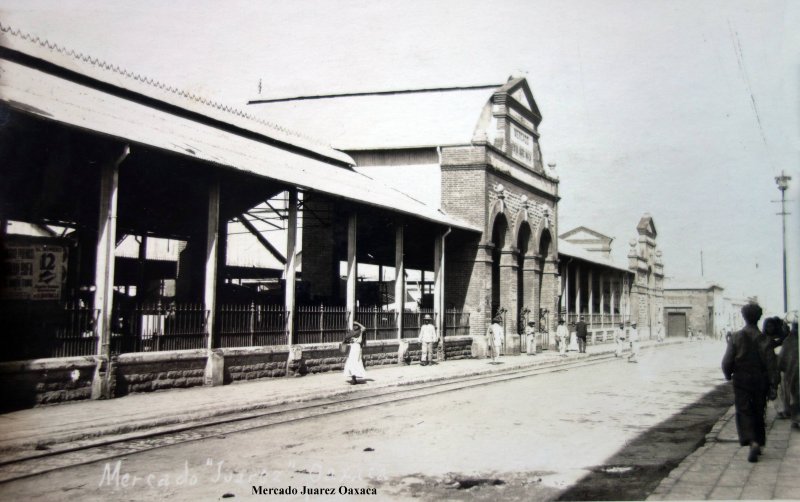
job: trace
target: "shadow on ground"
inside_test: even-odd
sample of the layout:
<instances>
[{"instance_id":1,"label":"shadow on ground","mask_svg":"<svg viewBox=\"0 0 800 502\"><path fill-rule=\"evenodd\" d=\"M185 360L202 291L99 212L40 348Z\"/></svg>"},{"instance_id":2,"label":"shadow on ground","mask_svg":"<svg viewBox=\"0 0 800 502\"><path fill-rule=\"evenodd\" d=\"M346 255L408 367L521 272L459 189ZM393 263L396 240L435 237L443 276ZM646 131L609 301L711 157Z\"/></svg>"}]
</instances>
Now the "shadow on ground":
<instances>
[{"instance_id":1,"label":"shadow on ground","mask_svg":"<svg viewBox=\"0 0 800 502\"><path fill-rule=\"evenodd\" d=\"M686 407L668 419L647 430L606 461L604 465L592 468L590 473L560 495L559 500L642 500L655 490L661 480L685 458L705 442L705 436L733 402L732 385L721 384L694 403Z\"/></svg>"}]
</instances>

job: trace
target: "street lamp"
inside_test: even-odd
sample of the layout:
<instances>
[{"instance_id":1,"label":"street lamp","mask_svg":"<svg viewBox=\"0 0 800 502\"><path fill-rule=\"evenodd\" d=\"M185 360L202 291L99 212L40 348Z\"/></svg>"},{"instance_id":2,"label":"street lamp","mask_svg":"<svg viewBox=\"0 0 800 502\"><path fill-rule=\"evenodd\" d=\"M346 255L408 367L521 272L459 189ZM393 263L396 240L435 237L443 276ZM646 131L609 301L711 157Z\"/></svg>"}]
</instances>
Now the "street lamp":
<instances>
[{"instance_id":1,"label":"street lamp","mask_svg":"<svg viewBox=\"0 0 800 502\"><path fill-rule=\"evenodd\" d=\"M784 312L788 312L787 291L787 275L786 252L786 229L785 225L787 213L785 207L785 192L788 188L789 182L792 179L782 171L780 176L775 177L776 184L781 192L781 212L777 214L782 215L782 236L783 258L783 300Z\"/></svg>"}]
</instances>

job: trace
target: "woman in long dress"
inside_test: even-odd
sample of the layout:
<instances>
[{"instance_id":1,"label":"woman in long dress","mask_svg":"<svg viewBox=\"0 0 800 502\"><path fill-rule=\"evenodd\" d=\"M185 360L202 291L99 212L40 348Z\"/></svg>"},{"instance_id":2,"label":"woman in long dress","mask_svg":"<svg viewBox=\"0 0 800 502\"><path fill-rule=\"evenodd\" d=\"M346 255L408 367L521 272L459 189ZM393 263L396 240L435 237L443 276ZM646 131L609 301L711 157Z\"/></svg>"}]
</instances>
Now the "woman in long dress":
<instances>
[{"instance_id":1,"label":"woman in long dress","mask_svg":"<svg viewBox=\"0 0 800 502\"><path fill-rule=\"evenodd\" d=\"M344 368L344 374L350 383L354 384L358 383L358 379L365 379L366 375L363 363L362 350L365 343L365 327L359 323L354 322L354 327L349 340L349 351Z\"/></svg>"}]
</instances>

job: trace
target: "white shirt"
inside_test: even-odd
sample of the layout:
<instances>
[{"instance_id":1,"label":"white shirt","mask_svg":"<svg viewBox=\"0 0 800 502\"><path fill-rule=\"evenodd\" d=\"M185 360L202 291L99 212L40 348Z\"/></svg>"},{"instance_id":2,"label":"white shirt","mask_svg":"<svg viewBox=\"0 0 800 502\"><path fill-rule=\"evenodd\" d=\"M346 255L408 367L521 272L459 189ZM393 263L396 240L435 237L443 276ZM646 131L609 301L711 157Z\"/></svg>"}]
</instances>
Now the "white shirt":
<instances>
[{"instance_id":1,"label":"white shirt","mask_svg":"<svg viewBox=\"0 0 800 502\"><path fill-rule=\"evenodd\" d=\"M438 341L438 337L435 328L432 324L425 324L420 328L419 337L419 341L425 343L433 343Z\"/></svg>"}]
</instances>

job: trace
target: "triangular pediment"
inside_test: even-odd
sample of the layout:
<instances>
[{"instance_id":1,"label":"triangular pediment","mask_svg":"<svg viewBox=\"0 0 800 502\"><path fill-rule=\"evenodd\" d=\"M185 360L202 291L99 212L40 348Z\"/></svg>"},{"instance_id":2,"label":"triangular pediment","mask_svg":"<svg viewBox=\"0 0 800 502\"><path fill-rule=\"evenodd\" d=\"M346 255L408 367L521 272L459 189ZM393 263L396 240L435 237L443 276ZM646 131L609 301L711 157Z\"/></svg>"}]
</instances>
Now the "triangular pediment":
<instances>
[{"instance_id":1,"label":"triangular pediment","mask_svg":"<svg viewBox=\"0 0 800 502\"><path fill-rule=\"evenodd\" d=\"M531 106L525 93L523 89L518 89L510 95L525 108L530 111L532 111Z\"/></svg>"},{"instance_id":2,"label":"triangular pediment","mask_svg":"<svg viewBox=\"0 0 800 502\"><path fill-rule=\"evenodd\" d=\"M531 114L531 118L537 126L541 121L542 118L541 113L533 97L530 87L526 78L511 78L499 91L507 94L514 102L518 104L529 113Z\"/></svg>"},{"instance_id":3,"label":"triangular pediment","mask_svg":"<svg viewBox=\"0 0 800 502\"><path fill-rule=\"evenodd\" d=\"M559 238L567 240L611 240L612 238L589 228L583 226L579 226L560 235Z\"/></svg>"}]
</instances>

